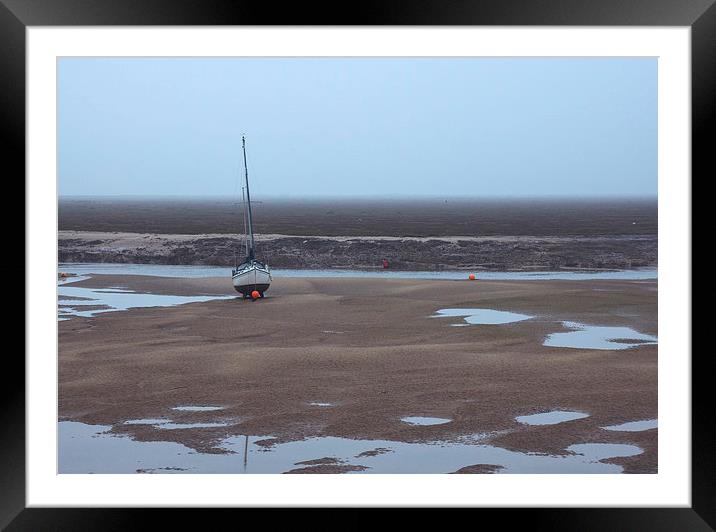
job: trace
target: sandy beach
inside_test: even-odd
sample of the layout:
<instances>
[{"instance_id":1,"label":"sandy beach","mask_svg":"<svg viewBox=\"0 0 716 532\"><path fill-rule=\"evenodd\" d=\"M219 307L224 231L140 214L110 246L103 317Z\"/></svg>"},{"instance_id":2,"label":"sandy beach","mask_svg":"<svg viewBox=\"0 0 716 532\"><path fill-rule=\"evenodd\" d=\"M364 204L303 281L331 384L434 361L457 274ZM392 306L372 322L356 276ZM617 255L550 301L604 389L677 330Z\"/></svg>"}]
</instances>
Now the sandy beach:
<instances>
[{"instance_id":1,"label":"sandy beach","mask_svg":"<svg viewBox=\"0 0 716 532\"><path fill-rule=\"evenodd\" d=\"M142 308L59 321L59 419L112 426L112 433L126 434L139 441L176 441L204 453L221 453L216 443L230 434L272 435L266 445L318 436L413 442L458 439L469 434L485 434L489 444L516 451L560 455L571 445L585 443L615 443L636 445L645 451L637 456L609 459L629 473L657 472L657 431L619 432L600 428L627 422L657 418L657 345L647 344L619 350L548 347L542 344L547 336L569 330L563 322L630 328L645 334L657 336L657 281L433 281L408 279L276 278L265 299L253 302L232 297L169 307ZM144 276L96 275L72 284L78 287L130 289L141 294L236 296L228 278L165 278ZM221 405L222 411L172 412L173 422L227 422L226 427L160 431L150 425L126 425L127 420L161 417L178 405ZM465 325L463 316L432 318L439 309L480 308L526 314L532 319L497 325ZM589 416L553 425L529 425L516 421L515 417L557 410L583 412ZM351 468L331 463L330 456L311 456L310 472L341 472ZM450 420L439 425L423 426L400 422L405 416L427 416ZM461 472L492 473L495 464L465 464Z\"/></svg>"}]
</instances>

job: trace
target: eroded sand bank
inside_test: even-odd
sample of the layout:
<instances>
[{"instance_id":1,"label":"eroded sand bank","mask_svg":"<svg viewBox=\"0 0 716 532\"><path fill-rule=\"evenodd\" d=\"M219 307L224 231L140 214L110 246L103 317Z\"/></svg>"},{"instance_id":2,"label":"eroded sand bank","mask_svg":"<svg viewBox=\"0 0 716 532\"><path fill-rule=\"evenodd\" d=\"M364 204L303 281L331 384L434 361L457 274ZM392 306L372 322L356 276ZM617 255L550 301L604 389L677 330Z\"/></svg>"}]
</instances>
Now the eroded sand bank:
<instances>
[{"instance_id":1,"label":"eroded sand bank","mask_svg":"<svg viewBox=\"0 0 716 532\"><path fill-rule=\"evenodd\" d=\"M629 269L657 266L657 235L532 236L526 235L413 237L379 236L304 236L277 234L257 234L256 238L263 258L276 268L380 268L382 258L386 258L393 270L412 270L468 269L490 271L521 271L575 269ZM58 254L61 262L95 262L161 264L232 265L236 251L243 248L242 236L221 234L159 234L85 231L59 231L58 236Z\"/></svg>"}]
</instances>

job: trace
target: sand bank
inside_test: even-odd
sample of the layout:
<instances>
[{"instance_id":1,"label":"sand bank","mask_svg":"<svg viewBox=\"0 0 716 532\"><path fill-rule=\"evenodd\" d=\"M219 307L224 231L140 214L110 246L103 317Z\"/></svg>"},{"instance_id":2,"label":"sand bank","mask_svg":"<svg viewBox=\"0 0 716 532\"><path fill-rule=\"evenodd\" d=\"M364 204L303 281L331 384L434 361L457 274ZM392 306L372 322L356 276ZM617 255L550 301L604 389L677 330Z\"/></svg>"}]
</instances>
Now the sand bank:
<instances>
[{"instance_id":1,"label":"sand bank","mask_svg":"<svg viewBox=\"0 0 716 532\"><path fill-rule=\"evenodd\" d=\"M414 237L378 236L302 236L279 234L258 234L256 238L262 258L277 268L379 268L384 257L389 261L391 270L412 270L469 269L480 271L521 271L575 269L630 269L657 266L657 235L624 234L581 236L538 236L522 235ZM60 262L104 262L158 264L232 265L236 251L242 249L243 241L240 235L214 234L170 234L81 231L60 231L58 235L58 253Z\"/></svg>"}]
</instances>

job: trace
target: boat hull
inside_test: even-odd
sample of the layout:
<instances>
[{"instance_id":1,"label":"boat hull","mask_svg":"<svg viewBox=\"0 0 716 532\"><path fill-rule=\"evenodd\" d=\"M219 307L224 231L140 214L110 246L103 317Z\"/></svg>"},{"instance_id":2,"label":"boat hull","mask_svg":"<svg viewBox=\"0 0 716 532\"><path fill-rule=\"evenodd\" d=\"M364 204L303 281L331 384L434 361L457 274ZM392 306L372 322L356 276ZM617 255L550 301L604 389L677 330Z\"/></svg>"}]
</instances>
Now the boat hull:
<instances>
[{"instance_id":1,"label":"boat hull","mask_svg":"<svg viewBox=\"0 0 716 532\"><path fill-rule=\"evenodd\" d=\"M246 296L250 296L253 291L257 291L262 295L269 287L272 280L270 271L256 267L251 267L235 273L232 278L233 285L236 291Z\"/></svg>"}]
</instances>

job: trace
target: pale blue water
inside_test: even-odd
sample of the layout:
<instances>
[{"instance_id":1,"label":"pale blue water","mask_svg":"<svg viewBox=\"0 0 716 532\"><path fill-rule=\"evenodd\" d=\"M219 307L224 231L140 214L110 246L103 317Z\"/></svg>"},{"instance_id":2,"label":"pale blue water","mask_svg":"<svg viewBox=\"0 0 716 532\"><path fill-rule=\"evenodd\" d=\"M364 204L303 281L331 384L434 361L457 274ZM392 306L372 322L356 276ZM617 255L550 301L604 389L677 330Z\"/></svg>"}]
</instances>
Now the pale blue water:
<instances>
[{"instance_id":1,"label":"pale blue water","mask_svg":"<svg viewBox=\"0 0 716 532\"><path fill-rule=\"evenodd\" d=\"M610 431L631 432L637 432L655 429L658 428L658 419L650 419L648 420L643 420L628 422L616 425L601 427L602 429Z\"/></svg>"},{"instance_id":2,"label":"pale blue water","mask_svg":"<svg viewBox=\"0 0 716 532\"><path fill-rule=\"evenodd\" d=\"M551 425L588 417L590 415L582 412L566 411L552 411L543 413L521 416L515 418L519 423L531 425Z\"/></svg>"},{"instance_id":3,"label":"pale blue water","mask_svg":"<svg viewBox=\"0 0 716 532\"><path fill-rule=\"evenodd\" d=\"M609 350L621 350L647 344L655 344L659 341L656 336L640 333L628 327L595 326L572 322L563 322L564 326L572 330L568 332L551 333L544 341L544 346L555 347Z\"/></svg>"},{"instance_id":4,"label":"pale blue water","mask_svg":"<svg viewBox=\"0 0 716 532\"><path fill-rule=\"evenodd\" d=\"M526 320L532 318L532 316L511 312L480 308L453 308L449 309L441 309L436 311L436 314L430 317L464 317L465 324L453 324L453 326L474 325L506 324Z\"/></svg>"},{"instance_id":5,"label":"pale blue water","mask_svg":"<svg viewBox=\"0 0 716 532\"><path fill-rule=\"evenodd\" d=\"M592 460L603 460L615 457L615 456L624 457L639 455L643 452L640 448L632 445L605 443L586 443L584 444L578 444L570 445L566 450L579 454Z\"/></svg>"},{"instance_id":6,"label":"pale blue water","mask_svg":"<svg viewBox=\"0 0 716 532\"><path fill-rule=\"evenodd\" d=\"M415 425L421 425L426 426L443 424L448 423L451 421L450 419L431 417L409 416L411 417L407 417L401 418L401 421L408 424Z\"/></svg>"},{"instance_id":7,"label":"pale blue water","mask_svg":"<svg viewBox=\"0 0 716 532\"><path fill-rule=\"evenodd\" d=\"M571 330L567 332L550 333L543 341L543 345L549 347L612 350L622 350L644 345L656 344L659 340L656 336L640 333L629 327L603 326L596 326L573 322L562 322L563 326ZM463 317L465 323L450 324L454 327L462 327L472 325L497 325L518 322L533 318L533 316L511 312L480 308L453 308L437 310L431 318L452 317Z\"/></svg>"},{"instance_id":8,"label":"pale blue water","mask_svg":"<svg viewBox=\"0 0 716 532\"><path fill-rule=\"evenodd\" d=\"M384 440L356 440L334 437L321 437L275 444L267 448L255 443L271 436L231 436L221 442L219 447L230 452L226 454L199 453L181 444L170 442L139 442L125 435L116 435L106 432L112 427L65 421L58 423L59 473L134 473L138 471L165 473L280 473L305 467L298 462L330 457L342 464L368 467L363 473L450 473L468 465L491 464L502 466L501 473L621 473L624 469L619 465L600 462L608 458L632 456L644 452L635 445L595 443L577 444L567 448L568 454L560 456L518 452L480 443L480 436L473 440L467 438L460 442L409 443ZM371 456L361 454L376 449L390 450Z\"/></svg>"},{"instance_id":9,"label":"pale blue water","mask_svg":"<svg viewBox=\"0 0 716 532\"><path fill-rule=\"evenodd\" d=\"M476 273L478 283L480 279L491 280L652 280L657 279L657 270L653 269L589 272L571 272L567 271L547 272L481 272L459 271L416 271L327 269L317 270L283 269L272 269L272 276L277 277L363 277L422 279L467 279L468 273ZM214 266L134 264L110 264L62 263L58 266L60 271L84 275L93 274L145 275L167 277L230 277L231 268Z\"/></svg>"},{"instance_id":10,"label":"pale blue water","mask_svg":"<svg viewBox=\"0 0 716 532\"><path fill-rule=\"evenodd\" d=\"M75 317L90 317L103 313L127 310L132 308L167 307L189 303L232 298L236 296L181 296L138 293L122 288L107 288L101 289L72 286L72 283L88 278L87 276L69 277L68 279L58 282L58 320L62 321ZM81 307L100 306L104 308L85 310Z\"/></svg>"}]
</instances>

